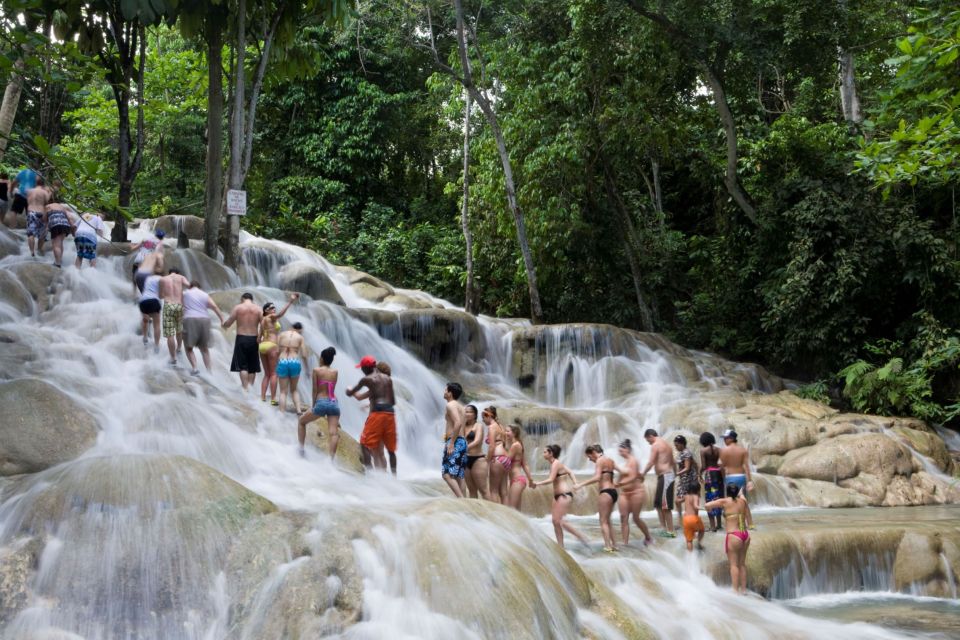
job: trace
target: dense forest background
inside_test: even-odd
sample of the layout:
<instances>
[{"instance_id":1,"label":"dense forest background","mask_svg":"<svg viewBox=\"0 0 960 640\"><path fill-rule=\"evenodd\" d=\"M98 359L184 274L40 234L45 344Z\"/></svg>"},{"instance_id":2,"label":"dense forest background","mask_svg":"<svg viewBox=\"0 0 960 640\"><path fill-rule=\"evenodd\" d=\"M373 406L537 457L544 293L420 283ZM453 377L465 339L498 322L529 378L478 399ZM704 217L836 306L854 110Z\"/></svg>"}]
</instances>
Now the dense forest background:
<instances>
[{"instance_id":1,"label":"dense forest background","mask_svg":"<svg viewBox=\"0 0 960 640\"><path fill-rule=\"evenodd\" d=\"M783 374L814 382L802 392L821 399L838 389L859 409L949 420L957 413L960 307L957 204L960 83L960 10L951 2L852 0L783 1L502 0L462 2L462 35L475 89L495 116L496 128L474 99L469 119L469 196L466 213L472 243L473 311L494 315L531 317L528 269L518 244L516 214L524 221L545 322L602 322L665 333L683 345L764 363ZM464 304L467 267L464 227L464 58L460 56L455 2L363 0L338 21L304 3L268 57L245 184L251 213L241 223L249 231L313 248L335 263L352 265L401 286L419 288ZM104 11L127 3L5 2L2 71L8 84L20 59L23 93L3 162L8 173L23 164L67 166L74 192L117 192L118 106L109 66L64 35L50 35L76 5ZM144 30L143 78L132 99L143 109L144 151L125 211L139 217L177 213L203 215L207 180L209 31L187 27L176 2L152 2L158 18ZM497 132L510 156L517 208L508 207ZM226 66L223 133L229 128L234 84ZM236 2L206 2L229 26ZM224 63L236 60L236 42L223 41ZM248 65L254 75L260 40L252 39ZM217 134L229 156L229 136Z\"/></svg>"}]
</instances>

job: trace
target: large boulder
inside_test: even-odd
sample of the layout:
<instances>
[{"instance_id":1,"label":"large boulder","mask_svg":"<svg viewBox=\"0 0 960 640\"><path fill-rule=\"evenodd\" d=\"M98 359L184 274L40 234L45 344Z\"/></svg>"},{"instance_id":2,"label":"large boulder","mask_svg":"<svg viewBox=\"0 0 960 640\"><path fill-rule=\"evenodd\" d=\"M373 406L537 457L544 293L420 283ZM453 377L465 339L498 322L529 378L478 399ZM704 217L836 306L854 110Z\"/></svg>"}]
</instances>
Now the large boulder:
<instances>
[{"instance_id":1,"label":"large boulder","mask_svg":"<svg viewBox=\"0 0 960 640\"><path fill-rule=\"evenodd\" d=\"M331 278L323 271L317 267L303 262L293 262L283 267L279 276L279 288L288 291L296 291L307 295L316 300L328 301L343 306L344 302Z\"/></svg>"},{"instance_id":2,"label":"large boulder","mask_svg":"<svg viewBox=\"0 0 960 640\"><path fill-rule=\"evenodd\" d=\"M10 265L8 268L29 293L36 303L37 309L41 312L48 310L53 304L56 293L63 285L63 272L47 262L24 262Z\"/></svg>"},{"instance_id":3,"label":"large boulder","mask_svg":"<svg viewBox=\"0 0 960 640\"><path fill-rule=\"evenodd\" d=\"M384 301L387 297L395 294L393 287L381 280L367 273L355 269L351 267L341 266L336 266L337 271L346 277L348 282L359 297L370 302L378 303Z\"/></svg>"},{"instance_id":4,"label":"large boulder","mask_svg":"<svg viewBox=\"0 0 960 640\"><path fill-rule=\"evenodd\" d=\"M419 356L422 361L431 366L450 366L464 363L464 357L474 361L482 359L486 350L484 335L475 316L462 311L449 309L431 310L405 310L398 313L404 346Z\"/></svg>"},{"instance_id":5,"label":"large boulder","mask_svg":"<svg viewBox=\"0 0 960 640\"><path fill-rule=\"evenodd\" d=\"M0 302L10 305L14 309L22 315L30 315L34 308L34 303L33 298L28 290L12 272L4 269L0 269Z\"/></svg>"},{"instance_id":6,"label":"large boulder","mask_svg":"<svg viewBox=\"0 0 960 640\"><path fill-rule=\"evenodd\" d=\"M200 217L191 215L164 215L155 219L153 230L162 230L171 239L176 240L180 233L185 233L188 238L192 240L203 240L205 231L204 226L204 219Z\"/></svg>"},{"instance_id":7,"label":"large boulder","mask_svg":"<svg viewBox=\"0 0 960 640\"><path fill-rule=\"evenodd\" d=\"M199 281L201 288L208 291L228 289L239 285L239 280L234 272L197 249L178 249L174 251L166 251L165 258L165 268L178 268L187 279Z\"/></svg>"},{"instance_id":8,"label":"large boulder","mask_svg":"<svg viewBox=\"0 0 960 640\"><path fill-rule=\"evenodd\" d=\"M4 226L0 226L0 260L10 255L19 255L22 241L19 236L9 229Z\"/></svg>"},{"instance_id":9,"label":"large boulder","mask_svg":"<svg viewBox=\"0 0 960 640\"><path fill-rule=\"evenodd\" d=\"M35 379L21 379L0 384L0 406L4 406L4 418L0 423L0 475L10 475L36 472L75 458L95 444L98 432L97 421L70 397L46 382Z\"/></svg>"},{"instance_id":10,"label":"large boulder","mask_svg":"<svg viewBox=\"0 0 960 640\"><path fill-rule=\"evenodd\" d=\"M365 469L362 463L361 449L359 442L341 428L339 432L339 439L335 458L337 465L340 469L358 473L364 473ZM326 418L320 418L307 426L308 434L308 440L314 445L321 455L327 455L329 450L328 429Z\"/></svg>"}]
</instances>

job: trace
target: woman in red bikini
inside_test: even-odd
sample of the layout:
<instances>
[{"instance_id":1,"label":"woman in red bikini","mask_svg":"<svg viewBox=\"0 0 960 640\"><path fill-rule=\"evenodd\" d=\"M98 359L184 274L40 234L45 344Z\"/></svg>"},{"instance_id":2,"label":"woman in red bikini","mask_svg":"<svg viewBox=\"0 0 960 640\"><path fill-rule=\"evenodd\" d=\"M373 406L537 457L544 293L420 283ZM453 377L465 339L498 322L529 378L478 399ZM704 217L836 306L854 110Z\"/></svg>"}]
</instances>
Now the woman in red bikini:
<instances>
[{"instance_id":1,"label":"woman in red bikini","mask_svg":"<svg viewBox=\"0 0 960 640\"><path fill-rule=\"evenodd\" d=\"M512 462L504 445L506 439L505 430L497 420L497 407L490 406L485 409L482 414L483 421L488 427L487 443L488 447L487 459L489 471L489 493L491 501L502 504L508 504L508 481L509 473Z\"/></svg>"},{"instance_id":2,"label":"woman in red bikini","mask_svg":"<svg viewBox=\"0 0 960 640\"><path fill-rule=\"evenodd\" d=\"M598 508L600 525L604 543L604 551L610 553L617 551L610 520L614 506L618 499L618 493L613 480L616 466L613 460L604 456L602 447L598 444L594 444L587 447L585 451L586 455L596 466L595 475L589 480L573 486L577 489L596 483L600 484L600 490L598 496Z\"/></svg>"},{"instance_id":3,"label":"woman in red bikini","mask_svg":"<svg viewBox=\"0 0 960 640\"><path fill-rule=\"evenodd\" d=\"M745 521L745 517L748 508L745 498L740 495L740 488L737 484L731 483L726 486L726 497L708 502L703 507L707 510L718 508L722 508L726 526L725 551L728 557L732 586L735 591L742 594L746 593L747 570L746 565L746 556L750 543L750 537Z\"/></svg>"},{"instance_id":4,"label":"woman in red bikini","mask_svg":"<svg viewBox=\"0 0 960 640\"><path fill-rule=\"evenodd\" d=\"M525 457L525 453L521 437L521 426L517 423L513 423L507 432L508 455L511 463L508 470L509 474L509 487L506 504L520 511L523 490L533 481Z\"/></svg>"}]
</instances>

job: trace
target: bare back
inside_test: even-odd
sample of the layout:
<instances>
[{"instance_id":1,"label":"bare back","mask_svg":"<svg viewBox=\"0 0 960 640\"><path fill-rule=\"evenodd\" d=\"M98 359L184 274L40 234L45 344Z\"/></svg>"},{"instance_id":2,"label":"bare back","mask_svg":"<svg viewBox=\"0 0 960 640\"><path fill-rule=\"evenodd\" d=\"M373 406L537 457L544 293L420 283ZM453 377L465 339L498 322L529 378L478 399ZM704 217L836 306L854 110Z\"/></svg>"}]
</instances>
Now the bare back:
<instances>
[{"instance_id":1,"label":"bare back","mask_svg":"<svg viewBox=\"0 0 960 640\"><path fill-rule=\"evenodd\" d=\"M445 435L445 439L462 437L464 434L463 426L465 422L465 407L459 402L455 400L447 402L445 413L445 424L446 428Z\"/></svg>"},{"instance_id":2,"label":"bare back","mask_svg":"<svg viewBox=\"0 0 960 640\"><path fill-rule=\"evenodd\" d=\"M49 188L42 186L37 186L27 191L26 197L29 211L40 212L44 212L46 206L52 199L52 193Z\"/></svg>"},{"instance_id":3,"label":"bare back","mask_svg":"<svg viewBox=\"0 0 960 640\"><path fill-rule=\"evenodd\" d=\"M183 290L184 286L189 287L189 281L183 276L179 274L173 273L162 277L160 283L160 287L161 299L165 302L179 304L183 304Z\"/></svg>"},{"instance_id":4,"label":"bare back","mask_svg":"<svg viewBox=\"0 0 960 640\"><path fill-rule=\"evenodd\" d=\"M321 365L313 369L313 383L317 399L332 399L331 391L335 388L338 379L338 371L327 366Z\"/></svg>"},{"instance_id":5,"label":"bare back","mask_svg":"<svg viewBox=\"0 0 960 640\"><path fill-rule=\"evenodd\" d=\"M235 321L237 325L237 335L256 336L258 332L258 327L263 315L262 308L251 301L245 301L233 308L231 316Z\"/></svg>"},{"instance_id":6,"label":"bare back","mask_svg":"<svg viewBox=\"0 0 960 640\"><path fill-rule=\"evenodd\" d=\"M278 344L280 348L280 358L293 359L299 357L303 343L303 338L296 330L288 330L281 333L278 337Z\"/></svg>"},{"instance_id":7,"label":"bare back","mask_svg":"<svg viewBox=\"0 0 960 640\"><path fill-rule=\"evenodd\" d=\"M378 370L374 370L374 372L364 377L357 386L366 386L370 391L369 399L373 412L378 405L384 406L389 405L391 408L395 403L392 379Z\"/></svg>"},{"instance_id":8,"label":"bare back","mask_svg":"<svg viewBox=\"0 0 960 640\"><path fill-rule=\"evenodd\" d=\"M746 449L738 444L735 443L724 447L720 452L720 460L726 474L730 475L745 474L748 463L748 453Z\"/></svg>"},{"instance_id":9,"label":"bare back","mask_svg":"<svg viewBox=\"0 0 960 640\"><path fill-rule=\"evenodd\" d=\"M673 458L672 449L668 443L658 436L651 447L651 458L655 471L657 475L674 472L675 468L675 463Z\"/></svg>"}]
</instances>

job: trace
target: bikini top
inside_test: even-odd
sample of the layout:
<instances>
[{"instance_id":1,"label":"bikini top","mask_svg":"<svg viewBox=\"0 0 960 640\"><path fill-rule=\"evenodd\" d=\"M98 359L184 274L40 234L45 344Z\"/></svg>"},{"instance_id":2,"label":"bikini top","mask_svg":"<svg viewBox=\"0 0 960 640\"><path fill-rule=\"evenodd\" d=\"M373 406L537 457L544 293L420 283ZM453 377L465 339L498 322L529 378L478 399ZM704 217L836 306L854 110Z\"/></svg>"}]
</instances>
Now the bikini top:
<instances>
[{"instance_id":1,"label":"bikini top","mask_svg":"<svg viewBox=\"0 0 960 640\"><path fill-rule=\"evenodd\" d=\"M742 532L747 531L744 521L744 514L741 512L732 514L724 510L724 515L725 519L736 516L737 520L737 529Z\"/></svg>"},{"instance_id":2,"label":"bikini top","mask_svg":"<svg viewBox=\"0 0 960 640\"><path fill-rule=\"evenodd\" d=\"M601 476L605 474L609 474L612 476L614 475L614 471L610 470L606 470L601 472Z\"/></svg>"},{"instance_id":3,"label":"bikini top","mask_svg":"<svg viewBox=\"0 0 960 640\"><path fill-rule=\"evenodd\" d=\"M476 436L476 432L474 431L470 431L469 433L468 431L466 438L468 442L472 442Z\"/></svg>"},{"instance_id":4,"label":"bikini top","mask_svg":"<svg viewBox=\"0 0 960 640\"><path fill-rule=\"evenodd\" d=\"M325 380L318 380L316 386L318 387L321 385L326 385L327 387L328 396L330 400L336 400L334 393L334 385L331 381Z\"/></svg>"},{"instance_id":5,"label":"bikini top","mask_svg":"<svg viewBox=\"0 0 960 640\"><path fill-rule=\"evenodd\" d=\"M568 472L564 471L565 472L559 472L557 473L557 477L568 475L569 475Z\"/></svg>"}]
</instances>

